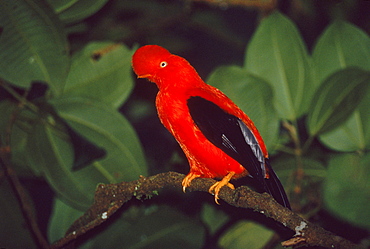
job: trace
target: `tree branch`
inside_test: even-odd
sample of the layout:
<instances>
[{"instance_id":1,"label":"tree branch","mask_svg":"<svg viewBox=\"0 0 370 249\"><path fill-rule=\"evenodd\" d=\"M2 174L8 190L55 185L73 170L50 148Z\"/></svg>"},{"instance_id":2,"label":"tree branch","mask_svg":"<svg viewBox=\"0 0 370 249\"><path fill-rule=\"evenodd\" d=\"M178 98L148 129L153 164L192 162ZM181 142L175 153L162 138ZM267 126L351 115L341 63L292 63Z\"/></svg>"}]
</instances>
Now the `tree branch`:
<instances>
[{"instance_id":1,"label":"tree branch","mask_svg":"<svg viewBox=\"0 0 370 249\"><path fill-rule=\"evenodd\" d=\"M148 177L141 177L136 181L113 184L101 184L96 188L94 203L86 213L74 222L67 232L64 238L59 240L52 245L53 249L64 248L80 236L91 230L107 220L112 215L125 203L134 197L139 199L157 194L158 190L169 187L174 188L180 188L184 175L174 172L167 172ZM235 190L225 187L220 192L219 198L233 206L243 208L250 208L257 212L261 213L295 232L295 236L290 240L283 242L283 246L292 246L296 248L304 246L320 246L328 248L339 248L343 249L364 248L327 231L304 219L290 210L283 207L267 194L260 194L243 185ZM187 191L203 191L208 192L209 187L216 182L214 179L198 178L193 180Z\"/></svg>"}]
</instances>

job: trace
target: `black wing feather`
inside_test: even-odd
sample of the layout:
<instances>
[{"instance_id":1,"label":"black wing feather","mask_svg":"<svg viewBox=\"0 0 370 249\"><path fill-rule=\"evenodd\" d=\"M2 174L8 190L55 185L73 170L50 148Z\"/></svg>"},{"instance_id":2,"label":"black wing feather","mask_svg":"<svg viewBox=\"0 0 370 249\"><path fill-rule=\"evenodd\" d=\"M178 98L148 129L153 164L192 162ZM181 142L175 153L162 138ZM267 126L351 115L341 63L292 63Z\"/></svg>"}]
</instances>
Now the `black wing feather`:
<instances>
[{"instance_id":1,"label":"black wing feather","mask_svg":"<svg viewBox=\"0 0 370 249\"><path fill-rule=\"evenodd\" d=\"M264 166L264 158L262 153L254 136L251 132L240 119L233 115L229 114L224 111L214 103L203 98L197 96L188 98L188 105L191 116L195 123L209 141L222 150L237 161L244 166L248 165L248 171L253 178L265 178L262 174L262 170Z\"/></svg>"},{"instance_id":2,"label":"black wing feather","mask_svg":"<svg viewBox=\"0 0 370 249\"><path fill-rule=\"evenodd\" d=\"M287 207L290 207L284 190L275 173L270 173L270 179L265 179L266 170L265 165L269 167L269 171L273 172L267 161L268 159L264 157L263 153L254 135L241 119L235 116L227 113L214 103L198 96L194 96L189 98L187 103L189 110L191 116L197 126L208 140L238 162L245 167L253 178L263 186L259 186L270 194L281 204Z\"/></svg>"}]
</instances>

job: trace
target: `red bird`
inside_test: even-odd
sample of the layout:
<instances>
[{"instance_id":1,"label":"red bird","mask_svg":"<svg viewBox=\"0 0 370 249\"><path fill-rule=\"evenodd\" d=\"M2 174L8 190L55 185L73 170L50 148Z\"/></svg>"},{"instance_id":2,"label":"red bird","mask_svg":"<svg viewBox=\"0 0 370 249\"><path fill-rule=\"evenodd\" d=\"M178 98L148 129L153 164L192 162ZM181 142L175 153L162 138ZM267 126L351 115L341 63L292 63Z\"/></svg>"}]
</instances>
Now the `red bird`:
<instances>
[{"instance_id":1,"label":"red bird","mask_svg":"<svg viewBox=\"0 0 370 249\"><path fill-rule=\"evenodd\" d=\"M209 188L209 192L214 193L216 203L218 203L220 189L226 185L234 190L234 186L228 181L249 175L257 180L260 189L270 194L283 206L291 208L285 192L278 178L270 166L268 159L268 153L264 142L257 129L249 117L224 94L219 90L205 83L200 77L194 68L184 58L171 54L168 50L156 45L147 45L138 49L133 56L132 61L133 70L139 78L146 78L156 84L159 89L156 99L156 105L159 117L162 123L176 139L184 152L190 165L190 171L182 182L183 190L190 185L192 180L199 177L208 178L223 178Z\"/></svg>"}]
</instances>

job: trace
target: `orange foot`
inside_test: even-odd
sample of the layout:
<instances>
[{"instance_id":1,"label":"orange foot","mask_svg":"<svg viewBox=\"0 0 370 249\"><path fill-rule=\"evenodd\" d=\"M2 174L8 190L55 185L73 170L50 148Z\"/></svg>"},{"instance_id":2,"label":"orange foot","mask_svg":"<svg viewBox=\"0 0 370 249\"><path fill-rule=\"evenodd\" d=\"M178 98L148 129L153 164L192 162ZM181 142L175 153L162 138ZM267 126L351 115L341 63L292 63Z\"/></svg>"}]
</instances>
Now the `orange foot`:
<instances>
[{"instance_id":1,"label":"orange foot","mask_svg":"<svg viewBox=\"0 0 370 249\"><path fill-rule=\"evenodd\" d=\"M183 179L182 184L183 188L183 192L185 192L187 187L189 187L192 180L196 178L200 177L200 175L192 172L191 172Z\"/></svg>"},{"instance_id":2,"label":"orange foot","mask_svg":"<svg viewBox=\"0 0 370 249\"><path fill-rule=\"evenodd\" d=\"M215 197L215 201L218 205L219 203L218 201L219 199L218 195L220 190L223 186L227 186L232 189L235 189L234 185L228 182L232 179L231 178L235 175L235 172L229 172L222 180L217 182L210 187L209 189L209 193L213 194L213 192Z\"/></svg>"}]
</instances>

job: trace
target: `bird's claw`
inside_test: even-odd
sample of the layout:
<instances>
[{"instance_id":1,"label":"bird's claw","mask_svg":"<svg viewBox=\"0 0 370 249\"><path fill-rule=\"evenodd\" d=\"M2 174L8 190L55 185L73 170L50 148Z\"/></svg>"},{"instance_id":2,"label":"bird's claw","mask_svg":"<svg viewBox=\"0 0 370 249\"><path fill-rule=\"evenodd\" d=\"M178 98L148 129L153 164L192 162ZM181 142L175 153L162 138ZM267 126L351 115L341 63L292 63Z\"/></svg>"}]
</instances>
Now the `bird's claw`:
<instances>
[{"instance_id":1,"label":"bird's claw","mask_svg":"<svg viewBox=\"0 0 370 249\"><path fill-rule=\"evenodd\" d=\"M235 189L234 185L228 182L226 183L222 182L224 181L221 181L217 182L210 187L208 191L212 194L214 195L216 204L220 205L219 201L219 193L221 189L223 186L227 186L232 189Z\"/></svg>"},{"instance_id":2,"label":"bird's claw","mask_svg":"<svg viewBox=\"0 0 370 249\"><path fill-rule=\"evenodd\" d=\"M196 178L200 177L200 175L190 172L183 180L182 182L183 190L184 194L186 192L186 188L190 186L191 181Z\"/></svg>"},{"instance_id":3,"label":"bird's claw","mask_svg":"<svg viewBox=\"0 0 370 249\"><path fill-rule=\"evenodd\" d=\"M221 189L223 186L227 186L232 189L235 189L234 185L229 182L231 179L235 174L234 172L229 172L222 180L217 182L210 187L208 191L215 196L215 201L219 206L219 193ZM191 181L196 178L200 177L200 175L192 172L191 172L183 179L182 184L182 189L184 193L186 192L186 188L190 186Z\"/></svg>"},{"instance_id":4,"label":"bird's claw","mask_svg":"<svg viewBox=\"0 0 370 249\"><path fill-rule=\"evenodd\" d=\"M227 186L232 189L235 189L234 185L229 182L231 179L235 174L234 172L229 172L222 180L217 182L210 187L208 191L210 192L208 193L214 194L215 198L215 202L219 205L219 201L218 203L219 197L219 193L221 189L223 186Z\"/></svg>"}]
</instances>

